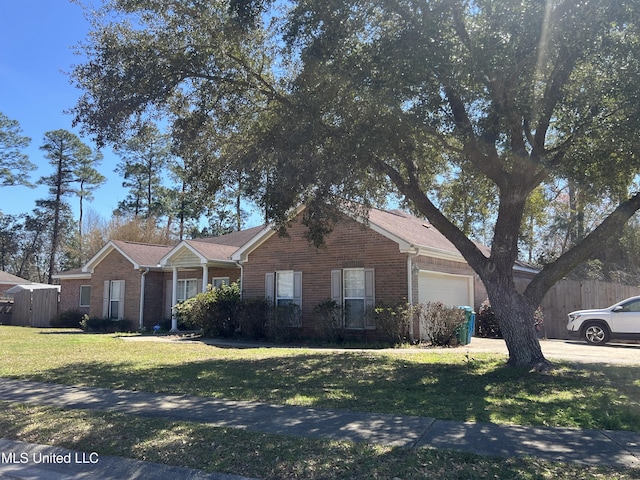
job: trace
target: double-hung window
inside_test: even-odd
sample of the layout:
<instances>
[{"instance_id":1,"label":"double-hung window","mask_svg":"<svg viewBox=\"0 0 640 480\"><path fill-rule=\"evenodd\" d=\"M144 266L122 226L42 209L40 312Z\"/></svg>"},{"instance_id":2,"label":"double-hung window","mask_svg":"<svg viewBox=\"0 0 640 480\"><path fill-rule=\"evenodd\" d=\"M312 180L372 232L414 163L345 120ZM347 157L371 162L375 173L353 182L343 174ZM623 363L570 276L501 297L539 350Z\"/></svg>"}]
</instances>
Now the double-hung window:
<instances>
[{"instance_id":1,"label":"double-hung window","mask_svg":"<svg viewBox=\"0 0 640 480\"><path fill-rule=\"evenodd\" d=\"M276 306L282 306L294 304L294 271L280 271L276 272L275 283L275 302Z\"/></svg>"},{"instance_id":2,"label":"double-hung window","mask_svg":"<svg viewBox=\"0 0 640 480\"><path fill-rule=\"evenodd\" d=\"M125 280L108 280L104 282L103 299L103 317L109 319L116 320L124 318Z\"/></svg>"},{"instance_id":3,"label":"double-hung window","mask_svg":"<svg viewBox=\"0 0 640 480\"><path fill-rule=\"evenodd\" d=\"M288 310L292 317L288 322L290 326L301 326L301 320L300 316L302 305L302 272L286 270L265 274L265 299L283 313Z\"/></svg>"},{"instance_id":4,"label":"double-hung window","mask_svg":"<svg viewBox=\"0 0 640 480\"><path fill-rule=\"evenodd\" d=\"M177 283L177 302L182 302L194 296L198 293L198 279L179 279Z\"/></svg>"},{"instance_id":5,"label":"double-hung window","mask_svg":"<svg viewBox=\"0 0 640 480\"><path fill-rule=\"evenodd\" d=\"M365 278L364 269L345 269L343 272L343 283L344 317L346 328L363 328L365 315Z\"/></svg>"},{"instance_id":6,"label":"double-hung window","mask_svg":"<svg viewBox=\"0 0 640 480\"><path fill-rule=\"evenodd\" d=\"M91 287L90 285L82 285L80 288L80 297L79 306L82 307L90 307Z\"/></svg>"},{"instance_id":7,"label":"double-hung window","mask_svg":"<svg viewBox=\"0 0 640 480\"><path fill-rule=\"evenodd\" d=\"M218 288L222 286L223 284L226 285L230 285L229 278L230 277L215 277L217 278L213 278L211 282L211 286L214 288Z\"/></svg>"},{"instance_id":8,"label":"double-hung window","mask_svg":"<svg viewBox=\"0 0 640 480\"><path fill-rule=\"evenodd\" d=\"M366 329L375 328L372 319L366 315L368 309L374 307L374 295L375 291L374 278L374 270L366 268L347 268L340 270L333 270L331 273L331 292L332 300L342 306L343 310L344 326L349 329Z\"/></svg>"}]
</instances>

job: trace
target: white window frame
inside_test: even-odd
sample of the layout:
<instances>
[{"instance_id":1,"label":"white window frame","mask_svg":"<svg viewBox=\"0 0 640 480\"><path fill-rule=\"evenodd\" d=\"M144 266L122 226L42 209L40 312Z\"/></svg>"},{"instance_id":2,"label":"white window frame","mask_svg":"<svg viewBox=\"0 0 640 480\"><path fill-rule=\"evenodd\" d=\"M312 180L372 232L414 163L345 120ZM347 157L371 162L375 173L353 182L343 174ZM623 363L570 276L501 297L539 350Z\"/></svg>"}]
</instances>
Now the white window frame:
<instances>
[{"instance_id":1,"label":"white window frame","mask_svg":"<svg viewBox=\"0 0 640 480\"><path fill-rule=\"evenodd\" d=\"M229 277L215 277L211 279L210 285L214 288L219 288L223 283L228 286L229 285L230 285Z\"/></svg>"},{"instance_id":2,"label":"white window frame","mask_svg":"<svg viewBox=\"0 0 640 480\"><path fill-rule=\"evenodd\" d=\"M186 279L177 279L177 291L176 298L177 304L191 298L199 293L198 284L199 279L193 278ZM188 296L190 283L196 286L193 290L194 294L189 296Z\"/></svg>"},{"instance_id":3,"label":"white window frame","mask_svg":"<svg viewBox=\"0 0 640 480\"><path fill-rule=\"evenodd\" d=\"M366 312L369 308L373 308L375 304L375 280L374 269L370 268L346 268L338 270L331 270L331 297L336 303L342 307L342 319L344 328L351 330L355 330L376 329L372 319L367 318ZM346 296L347 287L345 279L346 277L345 272L350 271L362 271L364 276L364 291L363 296ZM346 322L346 300L363 300L364 314L361 324L357 326L352 325L348 326Z\"/></svg>"},{"instance_id":4,"label":"white window frame","mask_svg":"<svg viewBox=\"0 0 640 480\"><path fill-rule=\"evenodd\" d=\"M279 271L265 273L265 299L274 307L290 305L296 305L301 315L302 311L302 271L283 270ZM283 295L278 286L279 275L287 275L292 274L292 296L288 295ZM302 327L301 317L296 319L288 326L295 327Z\"/></svg>"},{"instance_id":5,"label":"white window frame","mask_svg":"<svg viewBox=\"0 0 640 480\"><path fill-rule=\"evenodd\" d=\"M124 306L124 302L125 280L111 280L109 283L109 289L108 318L112 320L119 320L123 318ZM114 311L114 306L116 307Z\"/></svg>"},{"instance_id":6,"label":"white window frame","mask_svg":"<svg viewBox=\"0 0 640 480\"><path fill-rule=\"evenodd\" d=\"M91 285L81 285L80 287L79 300L79 307L90 307L91 289ZM88 290L88 296L87 301L89 301L85 304L83 304L83 290Z\"/></svg>"},{"instance_id":7,"label":"white window frame","mask_svg":"<svg viewBox=\"0 0 640 480\"><path fill-rule=\"evenodd\" d=\"M364 329L365 321L364 317L366 313L365 282L365 275L364 268L345 268L342 272L342 303L345 314L344 316L345 328L350 329ZM352 302L354 301L362 301L362 307L363 315L362 319L357 319L360 323L357 325L347 325L347 302ZM361 274L362 288L362 295L358 295L356 296L347 294L347 290L353 290L353 288L349 288L347 284L347 279L350 275L349 274L356 272Z\"/></svg>"},{"instance_id":8,"label":"white window frame","mask_svg":"<svg viewBox=\"0 0 640 480\"><path fill-rule=\"evenodd\" d=\"M294 270L288 270L284 271L275 271L275 305L278 306L285 305L289 305L294 303ZM286 275L286 276L290 276L290 286L291 290L290 294L284 295L283 294L279 287L280 285L280 278Z\"/></svg>"}]
</instances>

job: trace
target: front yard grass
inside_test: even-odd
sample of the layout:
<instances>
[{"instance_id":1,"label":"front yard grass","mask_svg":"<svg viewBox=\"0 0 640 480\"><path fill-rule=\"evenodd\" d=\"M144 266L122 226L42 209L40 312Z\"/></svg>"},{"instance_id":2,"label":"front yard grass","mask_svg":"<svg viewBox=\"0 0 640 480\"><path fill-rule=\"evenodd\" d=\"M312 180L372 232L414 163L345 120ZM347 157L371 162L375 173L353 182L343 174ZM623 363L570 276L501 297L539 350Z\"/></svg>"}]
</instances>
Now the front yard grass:
<instances>
[{"instance_id":1,"label":"front yard grass","mask_svg":"<svg viewBox=\"0 0 640 480\"><path fill-rule=\"evenodd\" d=\"M88 334L73 331L0 326L0 377L66 384L265 402L270 403L431 417L450 420L620 430L640 431L640 386L637 367L615 367L596 365L574 367L562 364L549 376L504 367L506 357L498 355L475 355L471 359L462 346L458 353L408 352L336 352L296 348L218 348L199 343L175 343L127 341L114 335Z\"/></svg>"},{"instance_id":2,"label":"front yard grass","mask_svg":"<svg viewBox=\"0 0 640 480\"><path fill-rule=\"evenodd\" d=\"M483 457L471 454L427 449L408 449L333 441L312 440L256 433L230 428L215 428L199 424L137 417L125 414L28 406L0 402L0 431L4 437L28 442L55 445L72 449L188 467L211 472L223 472L264 479L322 479L326 480L393 479L409 480L430 478L442 480L477 479L514 480L613 480L630 480L638 477L639 470L546 462L531 458L509 459Z\"/></svg>"},{"instance_id":3,"label":"front yard grass","mask_svg":"<svg viewBox=\"0 0 640 480\"><path fill-rule=\"evenodd\" d=\"M505 356L476 354L472 359L462 346L457 352L381 352L369 351L337 352L297 348L218 348L199 343L169 343L125 340L115 335L86 334L76 331L0 326L0 377L78 385L310 406L315 407L434 417L451 420L640 431L640 384L636 367L582 366L578 368L560 364L550 376L504 368ZM268 479L289 478L328 479L401 478L478 479L638 479L638 470L590 467L540 461L534 458L516 459L491 458L455 452L420 449L413 450L344 442L309 440L169 420L142 418L118 413L72 410L0 402L0 430L2 437L81 450Z\"/></svg>"}]
</instances>

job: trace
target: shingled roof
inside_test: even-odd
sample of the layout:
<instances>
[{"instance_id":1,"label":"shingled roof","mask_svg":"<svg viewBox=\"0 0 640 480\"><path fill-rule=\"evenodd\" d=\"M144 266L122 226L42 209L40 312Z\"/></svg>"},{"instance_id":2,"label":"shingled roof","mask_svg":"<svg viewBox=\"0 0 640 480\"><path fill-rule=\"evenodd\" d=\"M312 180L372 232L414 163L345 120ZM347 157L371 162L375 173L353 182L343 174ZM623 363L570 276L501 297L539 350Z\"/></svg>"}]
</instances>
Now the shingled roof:
<instances>
[{"instance_id":1,"label":"shingled roof","mask_svg":"<svg viewBox=\"0 0 640 480\"><path fill-rule=\"evenodd\" d=\"M22 278L0 270L0 284L10 285L14 285L27 284L31 283L30 281Z\"/></svg>"},{"instance_id":2,"label":"shingled roof","mask_svg":"<svg viewBox=\"0 0 640 480\"><path fill-rule=\"evenodd\" d=\"M170 251L174 247L167 245L162 245L150 244L118 240L110 240L83 268L83 272L91 272L111 251L115 249L128 260L132 263L134 268L150 267L154 267L158 266L160 259Z\"/></svg>"}]
</instances>

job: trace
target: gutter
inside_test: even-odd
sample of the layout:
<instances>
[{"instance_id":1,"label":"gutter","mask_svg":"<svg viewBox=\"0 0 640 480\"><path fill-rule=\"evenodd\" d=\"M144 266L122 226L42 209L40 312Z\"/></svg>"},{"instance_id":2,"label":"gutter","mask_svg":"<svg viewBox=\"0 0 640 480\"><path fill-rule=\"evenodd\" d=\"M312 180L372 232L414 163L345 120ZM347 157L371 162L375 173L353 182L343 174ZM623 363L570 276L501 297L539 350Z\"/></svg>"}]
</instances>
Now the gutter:
<instances>
[{"instance_id":1,"label":"gutter","mask_svg":"<svg viewBox=\"0 0 640 480\"><path fill-rule=\"evenodd\" d=\"M139 328L141 332L144 328L143 324L144 316L144 311L145 289L145 276L150 270L148 266L141 274L140 300L139 313Z\"/></svg>"},{"instance_id":2,"label":"gutter","mask_svg":"<svg viewBox=\"0 0 640 480\"><path fill-rule=\"evenodd\" d=\"M413 272L413 259L418 258L418 248L413 247L407 256L407 279L408 283L407 302L409 305L413 305L413 278L412 280ZM412 319L409 335L412 342L414 341L414 331L415 327L414 322Z\"/></svg>"}]
</instances>

